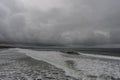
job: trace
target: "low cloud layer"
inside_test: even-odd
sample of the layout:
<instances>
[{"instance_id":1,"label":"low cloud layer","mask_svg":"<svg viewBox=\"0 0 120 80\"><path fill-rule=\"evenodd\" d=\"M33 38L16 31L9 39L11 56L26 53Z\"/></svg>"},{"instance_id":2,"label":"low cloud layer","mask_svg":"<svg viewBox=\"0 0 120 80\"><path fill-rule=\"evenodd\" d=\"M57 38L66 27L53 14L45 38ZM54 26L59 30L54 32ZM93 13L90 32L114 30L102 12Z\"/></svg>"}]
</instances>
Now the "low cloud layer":
<instances>
[{"instance_id":1,"label":"low cloud layer","mask_svg":"<svg viewBox=\"0 0 120 80\"><path fill-rule=\"evenodd\" d=\"M44 44L50 44L59 45L57 44L64 45L73 45L92 46L103 45L116 44L120 44L120 35L119 37L120 31L120 10L119 6L120 2L119 0L91 0L8 0L0 0L0 42L3 43L19 43Z\"/></svg>"}]
</instances>

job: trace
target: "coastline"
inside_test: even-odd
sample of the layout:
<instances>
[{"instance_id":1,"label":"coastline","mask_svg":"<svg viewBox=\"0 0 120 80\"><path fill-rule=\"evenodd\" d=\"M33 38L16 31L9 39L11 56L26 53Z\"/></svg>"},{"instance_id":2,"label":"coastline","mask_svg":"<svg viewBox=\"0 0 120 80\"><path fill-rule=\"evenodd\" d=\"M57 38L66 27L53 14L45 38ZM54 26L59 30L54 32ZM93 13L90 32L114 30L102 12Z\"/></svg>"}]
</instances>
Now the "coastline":
<instances>
[{"instance_id":1,"label":"coastline","mask_svg":"<svg viewBox=\"0 0 120 80\"><path fill-rule=\"evenodd\" d=\"M25 50L25 53L26 52L28 56L30 56L35 59L39 60L43 60L51 64L52 64L57 67L63 69L66 73L66 75L72 76L78 79L82 78L86 79L91 78L94 76L94 78L100 78L98 79L105 78L109 77L110 79L113 78L112 80L115 80L120 79L120 61L116 58L115 60L112 56L112 58L108 56L106 58L101 56L99 56L101 57L97 56L81 55L83 54L79 55L69 55L64 53L52 51L51 52L49 51L39 51ZM23 52L24 52L24 50L22 50ZM54 55L56 56L53 56Z\"/></svg>"},{"instance_id":2,"label":"coastline","mask_svg":"<svg viewBox=\"0 0 120 80\"><path fill-rule=\"evenodd\" d=\"M120 64L119 60L109 60L105 59L97 58L91 56L81 55L70 55L56 51L37 51L25 49L14 48L12 49L4 50L0 51L0 79L5 80L17 80L16 77L20 80L40 80L57 80L55 79L62 80L79 80L83 79L88 80L94 79L95 80L119 80L120 78Z\"/></svg>"},{"instance_id":3,"label":"coastline","mask_svg":"<svg viewBox=\"0 0 120 80\"><path fill-rule=\"evenodd\" d=\"M3 80L38 80L36 79L40 80L38 79L44 80L48 79L48 80L52 79L52 80L56 79L61 80L71 79L72 80L76 80L75 78L65 75L65 72L61 69L58 68L53 65L50 64L46 62L41 60L37 60L30 57L23 53L20 53L16 50L18 49L7 49L9 50L4 50L0 52L0 79Z\"/></svg>"}]
</instances>

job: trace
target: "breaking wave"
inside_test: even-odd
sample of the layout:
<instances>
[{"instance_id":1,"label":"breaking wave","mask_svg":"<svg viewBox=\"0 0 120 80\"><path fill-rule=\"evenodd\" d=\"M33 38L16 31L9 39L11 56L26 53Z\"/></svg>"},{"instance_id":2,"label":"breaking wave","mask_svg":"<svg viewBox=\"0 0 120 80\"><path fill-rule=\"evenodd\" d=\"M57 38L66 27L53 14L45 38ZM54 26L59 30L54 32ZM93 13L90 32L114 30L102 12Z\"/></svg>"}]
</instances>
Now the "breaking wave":
<instances>
[{"instance_id":1,"label":"breaking wave","mask_svg":"<svg viewBox=\"0 0 120 80\"><path fill-rule=\"evenodd\" d=\"M120 78L120 60L119 62L120 58L119 57L115 57L105 56L104 58L104 56L88 54L80 53L80 55L71 55L67 54L57 51L38 51L26 49L21 49L18 48L14 49L11 50L15 50L17 52L21 53L25 53L26 55L38 60L41 60L49 63L59 68L63 69L66 73L66 75L72 76L77 78L81 78L81 77L83 78L89 75L93 75L98 76L105 74L111 76L113 76L117 78Z\"/></svg>"}]
</instances>

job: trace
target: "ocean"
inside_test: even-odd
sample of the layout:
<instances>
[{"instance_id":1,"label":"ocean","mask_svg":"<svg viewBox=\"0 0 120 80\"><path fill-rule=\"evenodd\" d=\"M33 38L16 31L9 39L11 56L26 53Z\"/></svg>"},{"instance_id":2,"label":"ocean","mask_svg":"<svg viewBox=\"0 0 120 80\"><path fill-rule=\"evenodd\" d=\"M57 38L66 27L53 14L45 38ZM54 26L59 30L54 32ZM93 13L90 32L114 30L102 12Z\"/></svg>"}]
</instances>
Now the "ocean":
<instances>
[{"instance_id":1,"label":"ocean","mask_svg":"<svg viewBox=\"0 0 120 80\"><path fill-rule=\"evenodd\" d=\"M84 54L84 51L80 51L72 52L72 55L71 52L72 50L68 52L68 50L49 49L48 50L42 49L29 49L15 48L12 48L8 49L4 49L0 51L0 55L1 59L0 61L1 65L0 67L4 66L2 65L10 61L14 60L15 65L23 64L23 63L25 64L21 66L23 67L24 66L29 62L29 60L25 59L25 58L29 57L37 61L36 65L38 65L38 63L39 61L43 61L51 65L55 66L55 67L63 70L64 72L65 70L65 75L73 77L77 79L78 80L84 79L86 80L90 80L87 78L96 78L95 80L99 79L100 80L111 80L111 78L115 80L116 80L120 79L120 57L118 56L106 55L100 54L96 54L92 51L92 52L86 51ZM5 70L9 70L10 68L6 66ZM44 64L39 64L40 66L36 66L38 67L42 66ZM31 69L26 67L25 70ZM34 67L35 63L30 60L30 61L30 62L34 63ZM101 51L99 52L98 50L98 53L101 53ZM28 61L27 63L25 62L26 60ZM20 67L19 67L21 69L25 69ZM109 53L110 54L108 51L107 54ZM19 60L19 61L16 60L20 59ZM47 64L46 67L48 67ZM6 57L1 57L4 56ZM104 79L107 78L109 79ZM93 52L93 54L91 53ZM26 55L27 57L25 57ZM9 56L10 55L12 56ZM32 68L32 65L31 66Z\"/></svg>"}]
</instances>

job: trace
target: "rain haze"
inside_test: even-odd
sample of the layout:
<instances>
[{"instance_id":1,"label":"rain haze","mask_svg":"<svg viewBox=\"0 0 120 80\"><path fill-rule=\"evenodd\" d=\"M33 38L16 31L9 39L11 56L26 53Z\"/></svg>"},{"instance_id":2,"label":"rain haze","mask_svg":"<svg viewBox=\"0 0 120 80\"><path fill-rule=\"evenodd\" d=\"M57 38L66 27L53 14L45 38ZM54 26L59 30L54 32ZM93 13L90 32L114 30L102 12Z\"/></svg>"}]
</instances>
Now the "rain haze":
<instances>
[{"instance_id":1,"label":"rain haze","mask_svg":"<svg viewBox=\"0 0 120 80\"><path fill-rule=\"evenodd\" d=\"M120 22L120 0L0 0L0 80L120 80Z\"/></svg>"},{"instance_id":2,"label":"rain haze","mask_svg":"<svg viewBox=\"0 0 120 80\"><path fill-rule=\"evenodd\" d=\"M3 43L19 43L40 44L49 44L53 45L76 46L100 46L102 47L107 46L107 47L118 46L119 48L120 40L120 35L119 37L120 31L120 4L119 6L120 2L119 0L71 0L8 0L0 0L0 42Z\"/></svg>"}]
</instances>

